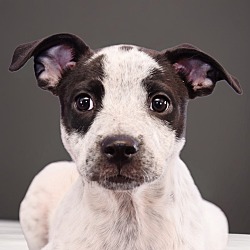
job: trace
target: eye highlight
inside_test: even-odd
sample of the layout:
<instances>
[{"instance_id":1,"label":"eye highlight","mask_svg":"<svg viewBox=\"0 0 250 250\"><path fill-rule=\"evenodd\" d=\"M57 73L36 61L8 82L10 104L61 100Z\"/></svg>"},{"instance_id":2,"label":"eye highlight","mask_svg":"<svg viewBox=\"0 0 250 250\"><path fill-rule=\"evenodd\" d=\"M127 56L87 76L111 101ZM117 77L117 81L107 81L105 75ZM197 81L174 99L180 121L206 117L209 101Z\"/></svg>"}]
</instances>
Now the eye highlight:
<instances>
[{"instance_id":1,"label":"eye highlight","mask_svg":"<svg viewBox=\"0 0 250 250\"><path fill-rule=\"evenodd\" d=\"M155 95L151 100L150 106L150 110L160 113L164 112L165 111L169 108L170 104L169 98L167 96L159 94L160 95Z\"/></svg>"},{"instance_id":2,"label":"eye highlight","mask_svg":"<svg viewBox=\"0 0 250 250\"><path fill-rule=\"evenodd\" d=\"M75 106L78 111L89 111L93 109L94 108L94 104L92 98L87 94L82 94L78 95L75 99Z\"/></svg>"}]
</instances>

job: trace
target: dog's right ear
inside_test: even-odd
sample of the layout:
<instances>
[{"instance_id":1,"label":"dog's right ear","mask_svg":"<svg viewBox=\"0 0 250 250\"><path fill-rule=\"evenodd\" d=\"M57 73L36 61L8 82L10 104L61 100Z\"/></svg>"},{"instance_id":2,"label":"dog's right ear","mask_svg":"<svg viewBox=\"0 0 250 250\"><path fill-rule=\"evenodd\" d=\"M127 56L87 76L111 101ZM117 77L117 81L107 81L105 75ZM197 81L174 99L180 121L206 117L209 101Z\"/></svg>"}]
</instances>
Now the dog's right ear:
<instances>
[{"instance_id":1,"label":"dog's right ear","mask_svg":"<svg viewBox=\"0 0 250 250\"><path fill-rule=\"evenodd\" d=\"M57 94L57 86L66 71L73 69L81 56L86 56L86 57L91 55L91 51L87 45L78 37L74 35L70 34L57 34L48 37L18 46L15 51L12 60L9 70L12 71L16 71L20 69L33 55L34 57L34 67L35 73L39 86L44 89L50 90L53 94Z\"/></svg>"},{"instance_id":2,"label":"dog's right ear","mask_svg":"<svg viewBox=\"0 0 250 250\"><path fill-rule=\"evenodd\" d=\"M225 68L221 65L215 59L194 46L189 44L182 44L166 50L165 49L164 54L168 59L173 66L175 71L183 80L189 92L189 97L192 99L198 96L205 96L211 94L217 82L221 80L226 80L231 87L239 94L242 94L242 90L240 85L237 79L227 72Z\"/></svg>"}]
</instances>

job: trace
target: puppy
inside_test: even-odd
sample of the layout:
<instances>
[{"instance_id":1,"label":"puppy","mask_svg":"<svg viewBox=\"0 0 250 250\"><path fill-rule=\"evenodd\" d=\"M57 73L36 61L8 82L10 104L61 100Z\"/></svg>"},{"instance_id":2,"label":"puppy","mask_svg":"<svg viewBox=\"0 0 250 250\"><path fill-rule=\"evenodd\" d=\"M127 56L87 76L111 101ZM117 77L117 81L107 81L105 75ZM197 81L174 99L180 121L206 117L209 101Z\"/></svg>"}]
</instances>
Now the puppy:
<instances>
[{"instance_id":1,"label":"puppy","mask_svg":"<svg viewBox=\"0 0 250 250\"><path fill-rule=\"evenodd\" d=\"M61 134L63 143L72 158L73 162L60 162L49 165L35 177L21 205L20 214L21 224L30 249L58 250L220 250L226 248L228 232L227 220L221 210L211 203L203 200L186 166L179 156L185 141L186 113L188 101L196 97L209 95L213 90L217 81L224 80L238 93L242 92L239 82L223 68L216 60L192 45L184 44L160 52L131 45L118 45L92 51L78 36L70 34L56 34L40 40L21 45L15 50L10 70L15 71L19 69L33 56L35 75L40 87L50 91L60 99L61 107Z\"/></svg>"}]
</instances>

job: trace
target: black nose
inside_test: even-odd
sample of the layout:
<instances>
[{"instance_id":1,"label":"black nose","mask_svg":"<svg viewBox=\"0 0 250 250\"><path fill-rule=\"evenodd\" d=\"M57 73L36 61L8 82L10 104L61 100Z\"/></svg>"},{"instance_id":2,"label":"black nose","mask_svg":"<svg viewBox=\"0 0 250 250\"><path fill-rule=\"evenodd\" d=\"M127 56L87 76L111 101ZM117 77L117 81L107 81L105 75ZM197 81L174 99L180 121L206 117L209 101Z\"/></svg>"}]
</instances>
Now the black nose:
<instances>
[{"instance_id":1,"label":"black nose","mask_svg":"<svg viewBox=\"0 0 250 250\"><path fill-rule=\"evenodd\" d=\"M127 162L138 152L139 148L139 144L137 140L132 137L125 135L113 135L115 136L106 137L103 141L101 145L102 151L107 157L110 161L120 166Z\"/></svg>"}]
</instances>

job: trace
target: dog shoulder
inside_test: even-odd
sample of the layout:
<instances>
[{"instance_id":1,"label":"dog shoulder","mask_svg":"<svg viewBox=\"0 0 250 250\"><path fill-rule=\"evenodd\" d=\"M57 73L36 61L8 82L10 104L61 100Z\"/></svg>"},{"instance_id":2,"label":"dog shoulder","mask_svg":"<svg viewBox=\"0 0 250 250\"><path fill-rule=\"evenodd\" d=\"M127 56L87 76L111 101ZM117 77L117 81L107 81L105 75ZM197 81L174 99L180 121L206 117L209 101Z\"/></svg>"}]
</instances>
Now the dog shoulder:
<instances>
[{"instance_id":1,"label":"dog shoulder","mask_svg":"<svg viewBox=\"0 0 250 250\"><path fill-rule=\"evenodd\" d=\"M71 184L73 180L74 181L78 174L77 173L76 167L74 162L64 161L59 162L50 163L40 171L35 177L31 184L32 185L38 184L38 183L43 185L44 187L44 184L55 185L62 182L61 178L69 178L68 180ZM65 184L67 185L67 181Z\"/></svg>"},{"instance_id":2,"label":"dog shoulder","mask_svg":"<svg viewBox=\"0 0 250 250\"><path fill-rule=\"evenodd\" d=\"M46 197L50 197L51 199L55 198L61 194L59 193L65 192L68 188L74 182L78 175L75 165L73 162L61 161L63 162L57 162L49 164L36 175L31 183L26 196L32 196L30 195L40 196L44 195Z\"/></svg>"},{"instance_id":3,"label":"dog shoulder","mask_svg":"<svg viewBox=\"0 0 250 250\"><path fill-rule=\"evenodd\" d=\"M228 239L228 223L225 215L221 209L212 203L205 200L204 201L203 205L204 211L205 225L207 238L209 242L208 243L209 247L210 245L211 247L207 249L223 249L226 247Z\"/></svg>"},{"instance_id":4,"label":"dog shoulder","mask_svg":"<svg viewBox=\"0 0 250 250\"><path fill-rule=\"evenodd\" d=\"M48 239L49 227L54 211L67 191L71 186L76 179L78 175L76 168L74 163L70 162L56 162L48 165L40 172L36 175L29 187L27 192L21 204L20 209L20 222L26 239L28 243L30 249L39 249L47 243Z\"/></svg>"}]
</instances>

